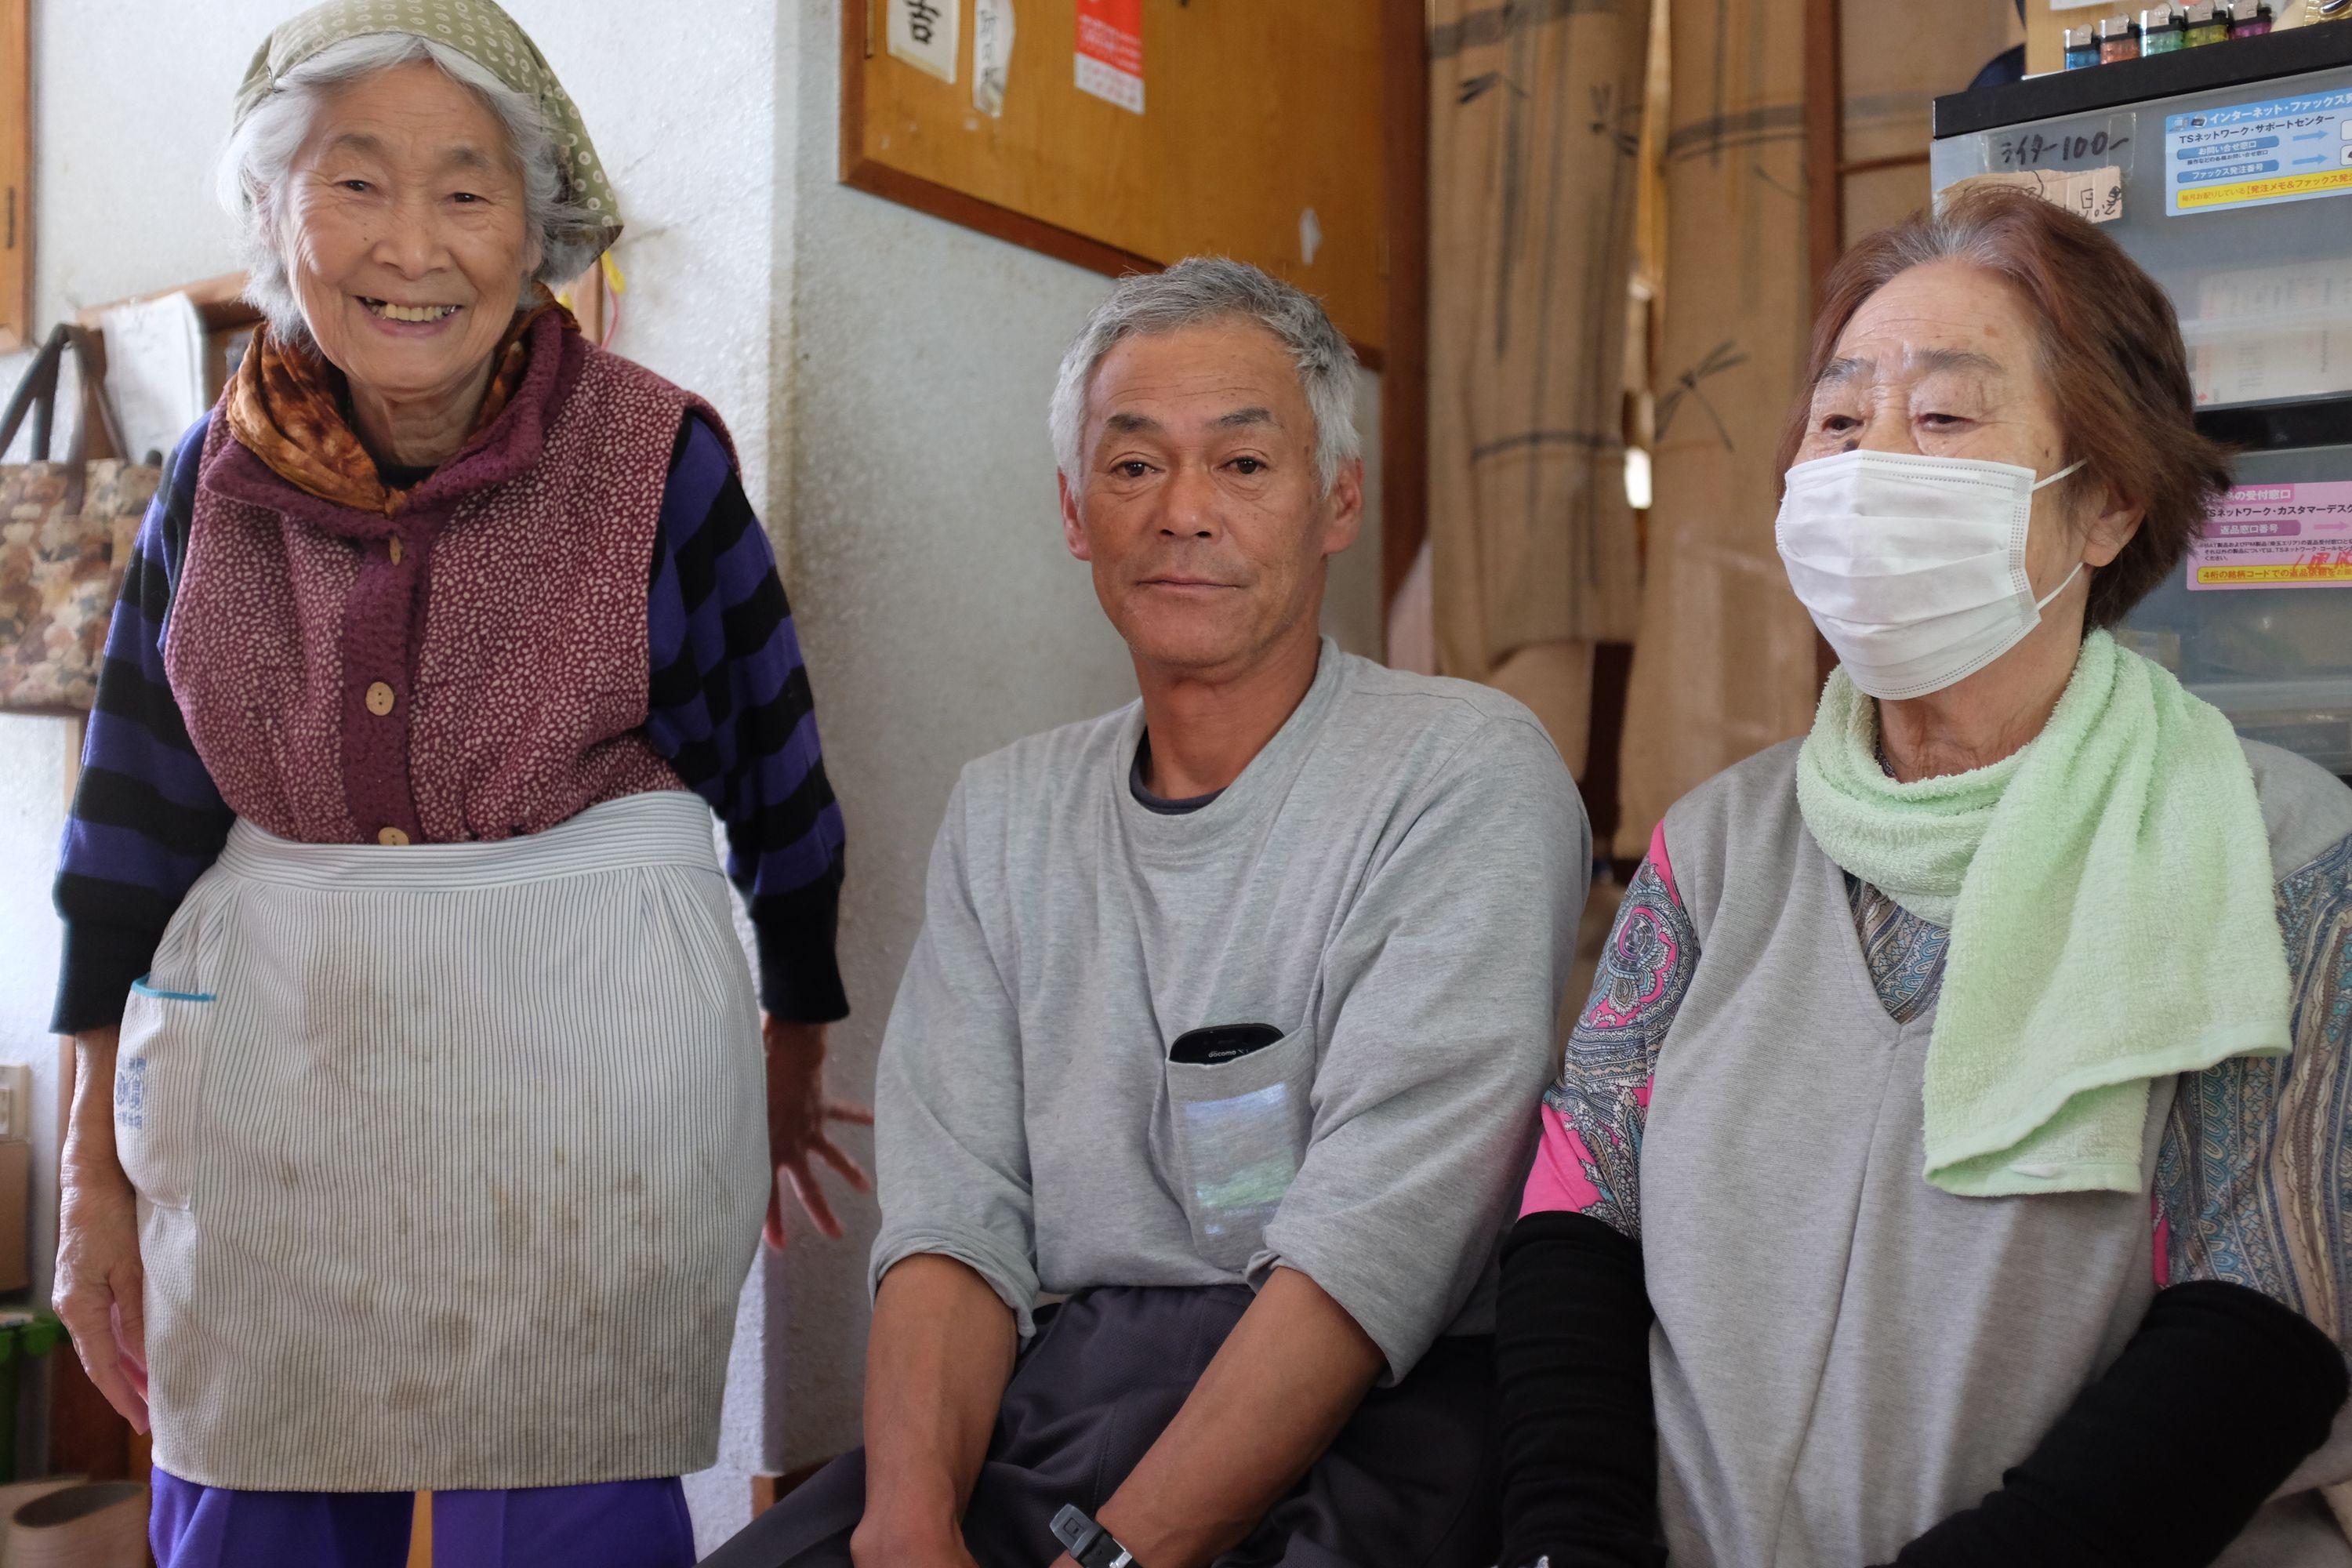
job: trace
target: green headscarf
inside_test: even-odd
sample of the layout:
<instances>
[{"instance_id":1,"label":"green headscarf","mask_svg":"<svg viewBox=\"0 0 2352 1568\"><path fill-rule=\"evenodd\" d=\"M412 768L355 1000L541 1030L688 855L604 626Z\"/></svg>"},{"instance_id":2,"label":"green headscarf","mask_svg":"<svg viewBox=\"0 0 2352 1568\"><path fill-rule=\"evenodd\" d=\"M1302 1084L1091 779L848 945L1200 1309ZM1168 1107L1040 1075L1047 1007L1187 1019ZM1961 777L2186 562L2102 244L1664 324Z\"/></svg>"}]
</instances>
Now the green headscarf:
<instances>
[{"instance_id":1,"label":"green headscarf","mask_svg":"<svg viewBox=\"0 0 2352 1568\"><path fill-rule=\"evenodd\" d=\"M241 122L276 89L286 73L329 47L362 37L381 34L411 34L458 50L537 105L552 135L554 154L563 179L563 199L603 220L601 250L613 245L623 228L618 205L577 109L540 52L521 28L493 0L326 0L281 24L257 52L237 94L235 122Z\"/></svg>"}]
</instances>

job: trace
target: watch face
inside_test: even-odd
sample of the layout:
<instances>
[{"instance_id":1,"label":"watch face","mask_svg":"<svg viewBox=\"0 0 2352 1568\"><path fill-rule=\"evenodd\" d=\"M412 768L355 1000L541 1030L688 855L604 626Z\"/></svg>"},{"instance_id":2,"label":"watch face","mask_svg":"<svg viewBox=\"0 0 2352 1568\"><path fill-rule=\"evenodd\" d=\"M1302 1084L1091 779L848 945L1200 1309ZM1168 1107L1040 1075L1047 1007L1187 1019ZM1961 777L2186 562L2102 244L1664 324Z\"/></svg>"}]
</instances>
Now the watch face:
<instances>
[{"instance_id":1,"label":"watch face","mask_svg":"<svg viewBox=\"0 0 2352 1568\"><path fill-rule=\"evenodd\" d=\"M1108 1531L1075 1506L1066 1504L1051 1521L1051 1530L1080 1568L1107 1568L1133 1562Z\"/></svg>"},{"instance_id":2,"label":"watch face","mask_svg":"<svg viewBox=\"0 0 2352 1568\"><path fill-rule=\"evenodd\" d=\"M1051 1521L1049 1529L1066 1549L1074 1553L1079 1550L1093 1528L1093 1522L1084 1512L1074 1505L1065 1505Z\"/></svg>"}]
</instances>

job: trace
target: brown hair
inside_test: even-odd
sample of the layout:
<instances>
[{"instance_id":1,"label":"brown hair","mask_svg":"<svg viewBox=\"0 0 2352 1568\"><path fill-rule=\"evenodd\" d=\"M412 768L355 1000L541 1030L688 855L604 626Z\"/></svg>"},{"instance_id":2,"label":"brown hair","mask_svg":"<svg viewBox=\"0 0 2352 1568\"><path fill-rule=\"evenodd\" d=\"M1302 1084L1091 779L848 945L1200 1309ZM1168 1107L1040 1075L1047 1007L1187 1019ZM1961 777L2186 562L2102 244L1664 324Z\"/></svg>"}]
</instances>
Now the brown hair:
<instances>
[{"instance_id":1,"label":"brown hair","mask_svg":"<svg viewBox=\"0 0 2352 1568\"><path fill-rule=\"evenodd\" d=\"M2038 361L2056 407L2068 460L2084 460L2063 493L2075 497L2098 479L2145 511L2139 529L2113 562L2091 574L2085 628L2113 626L2171 572L2203 529L2210 505L2231 480L2228 450L2196 429L2186 354L2173 306L2160 287L2095 226L2074 214L2015 189L1996 186L1958 190L1936 208L1866 237L1846 252L1825 282L1802 386L1781 438L1777 468L1785 474L1807 433L1812 388L1847 324L1867 299L1910 267L1948 258L1983 268L2005 280L2026 300L2038 330Z\"/></svg>"}]
</instances>

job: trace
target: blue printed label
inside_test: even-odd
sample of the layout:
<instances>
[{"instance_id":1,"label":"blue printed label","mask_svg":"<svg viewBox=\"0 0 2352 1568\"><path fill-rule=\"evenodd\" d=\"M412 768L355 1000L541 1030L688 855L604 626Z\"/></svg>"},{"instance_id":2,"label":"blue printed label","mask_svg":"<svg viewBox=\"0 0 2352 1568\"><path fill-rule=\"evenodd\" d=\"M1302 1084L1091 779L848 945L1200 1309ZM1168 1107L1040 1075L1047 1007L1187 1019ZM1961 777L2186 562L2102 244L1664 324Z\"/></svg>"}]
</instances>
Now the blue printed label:
<instances>
[{"instance_id":1,"label":"blue printed label","mask_svg":"<svg viewBox=\"0 0 2352 1568\"><path fill-rule=\"evenodd\" d=\"M113 1099L115 1121L118 1126L133 1131L142 1131L144 1126L145 1079L148 1062L142 1056L120 1059L116 1067Z\"/></svg>"},{"instance_id":2,"label":"blue printed label","mask_svg":"<svg viewBox=\"0 0 2352 1568\"><path fill-rule=\"evenodd\" d=\"M2352 89L2172 114L2165 121L2167 215L2171 216L2352 194Z\"/></svg>"}]
</instances>

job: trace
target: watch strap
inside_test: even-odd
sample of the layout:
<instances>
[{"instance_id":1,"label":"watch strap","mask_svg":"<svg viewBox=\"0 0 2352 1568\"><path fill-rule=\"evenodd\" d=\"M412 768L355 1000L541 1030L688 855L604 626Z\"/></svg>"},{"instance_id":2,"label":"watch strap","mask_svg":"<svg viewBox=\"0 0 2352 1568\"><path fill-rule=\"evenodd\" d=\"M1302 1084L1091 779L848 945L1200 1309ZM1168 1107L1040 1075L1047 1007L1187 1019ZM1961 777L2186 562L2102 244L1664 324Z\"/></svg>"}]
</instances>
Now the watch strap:
<instances>
[{"instance_id":1,"label":"watch strap","mask_svg":"<svg viewBox=\"0 0 2352 1568\"><path fill-rule=\"evenodd\" d=\"M1075 1505L1065 1505L1051 1521L1051 1531L1080 1568L1139 1568L1129 1552L1103 1526Z\"/></svg>"}]
</instances>

